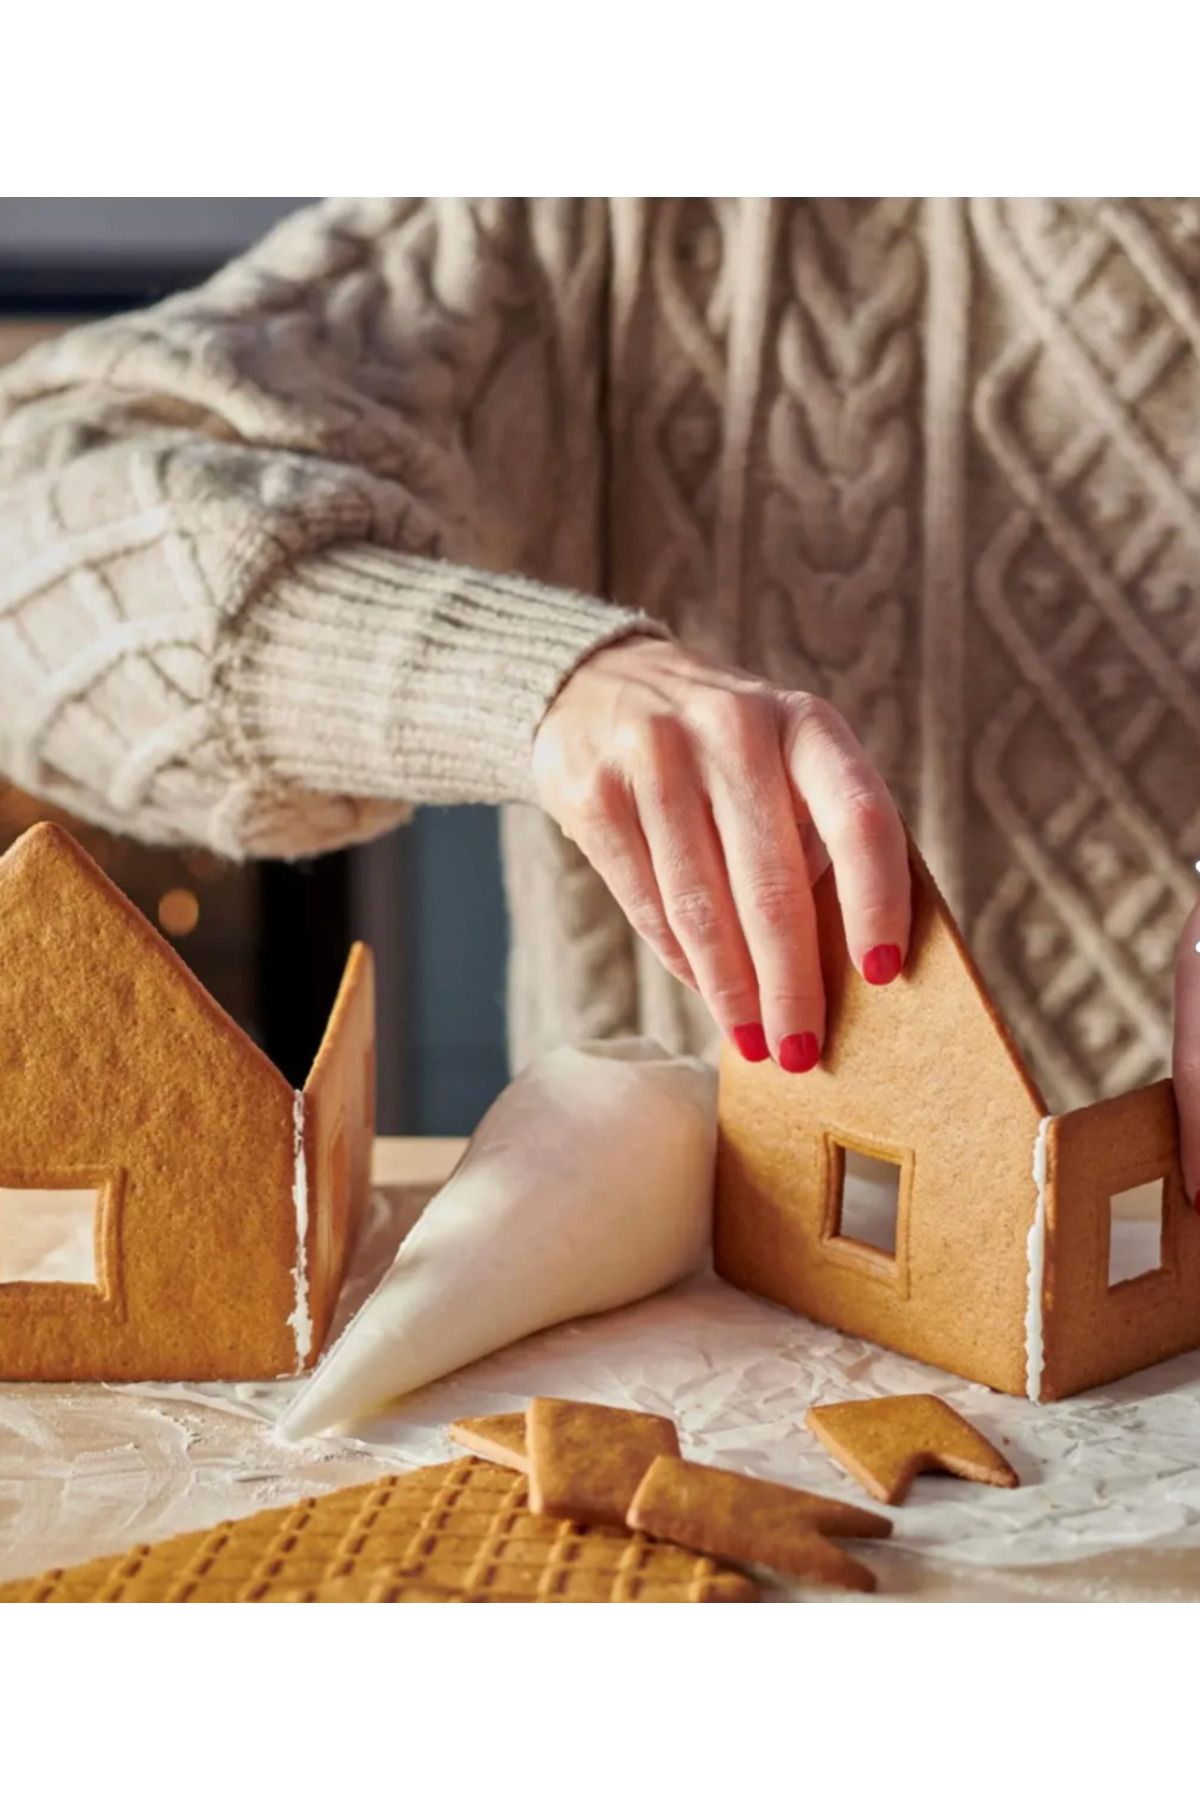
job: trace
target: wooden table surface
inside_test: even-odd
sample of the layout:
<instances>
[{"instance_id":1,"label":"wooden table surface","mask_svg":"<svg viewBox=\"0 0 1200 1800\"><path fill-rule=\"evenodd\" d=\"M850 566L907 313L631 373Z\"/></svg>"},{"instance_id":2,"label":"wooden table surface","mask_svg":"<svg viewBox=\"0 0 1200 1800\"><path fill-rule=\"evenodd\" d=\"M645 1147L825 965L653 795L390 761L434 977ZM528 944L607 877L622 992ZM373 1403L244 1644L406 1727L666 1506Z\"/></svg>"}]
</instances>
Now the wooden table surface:
<instances>
[{"instance_id":1,"label":"wooden table surface","mask_svg":"<svg viewBox=\"0 0 1200 1800\"><path fill-rule=\"evenodd\" d=\"M359 1453L332 1453L319 1464L273 1466L261 1424L192 1407L186 1430L208 1440L199 1457L181 1432L184 1448L165 1457L161 1442L147 1443L142 1467L122 1475L118 1452L127 1456L138 1446L126 1442L131 1390L0 1384L0 1580L126 1548L144 1537L161 1537L224 1517L220 1490L204 1489L205 1470L220 1460L226 1469L245 1459L238 1509L244 1512L302 1491L321 1491L369 1478L370 1468ZM1200 1598L1200 1549L1126 1550L1034 1570L980 1570L934 1563L890 1544L872 1558L881 1583L877 1601L971 1601L1184 1600ZM375 1147L375 1185L419 1199L442 1185L462 1151L462 1139L381 1139ZM130 1483L135 1475L145 1491L130 1501Z\"/></svg>"}]
</instances>

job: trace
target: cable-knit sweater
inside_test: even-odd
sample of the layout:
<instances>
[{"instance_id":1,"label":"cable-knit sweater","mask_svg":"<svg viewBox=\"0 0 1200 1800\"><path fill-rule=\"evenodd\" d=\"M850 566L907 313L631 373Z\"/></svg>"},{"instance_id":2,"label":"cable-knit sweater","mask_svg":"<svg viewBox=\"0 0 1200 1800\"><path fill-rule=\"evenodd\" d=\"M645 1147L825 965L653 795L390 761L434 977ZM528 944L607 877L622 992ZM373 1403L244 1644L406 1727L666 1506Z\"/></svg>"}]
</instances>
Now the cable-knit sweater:
<instances>
[{"instance_id":1,"label":"cable-knit sweater","mask_svg":"<svg viewBox=\"0 0 1200 1800\"><path fill-rule=\"evenodd\" d=\"M93 820L152 840L201 842L227 855L308 853L388 828L420 801L506 801L502 833L513 929L509 1013L515 1061L561 1036L645 1028L678 1045L711 1045L712 1024L632 936L606 890L530 799L529 749L544 707L584 654L653 618L708 652L828 696L847 714L899 797L1013 1026L1058 1105L1146 1080L1166 1065L1172 942L1193 895L1200 840L1200 202L1016 200L341 200L299 213L201 288L139 313L83 327L29 353L0 379L0 766L14 781Z\"/></svg>"}]
</instances>

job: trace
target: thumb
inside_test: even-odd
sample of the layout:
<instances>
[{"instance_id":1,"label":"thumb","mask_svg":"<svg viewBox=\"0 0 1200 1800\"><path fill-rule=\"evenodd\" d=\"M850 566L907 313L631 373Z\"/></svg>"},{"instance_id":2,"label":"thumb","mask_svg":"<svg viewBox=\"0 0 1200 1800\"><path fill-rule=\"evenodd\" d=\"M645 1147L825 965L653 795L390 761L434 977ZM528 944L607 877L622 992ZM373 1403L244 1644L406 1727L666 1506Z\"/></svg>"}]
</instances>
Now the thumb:
<instances>
[{"instance_id":1,"label":"thumb","mask_svg":"<svg viewBox=\"0 0 1200 1800\"><path fill-rule=\"evenodd\" d=\"M1179 1120L1181 1164L1187 1195L1194 1205L1200 1197L1200 1030L1200 906L1198 902L1187 919L1178 947L1175 966L1175 1006L1173 1056L1174 1091Z\"/></svg>"}]
</instances>

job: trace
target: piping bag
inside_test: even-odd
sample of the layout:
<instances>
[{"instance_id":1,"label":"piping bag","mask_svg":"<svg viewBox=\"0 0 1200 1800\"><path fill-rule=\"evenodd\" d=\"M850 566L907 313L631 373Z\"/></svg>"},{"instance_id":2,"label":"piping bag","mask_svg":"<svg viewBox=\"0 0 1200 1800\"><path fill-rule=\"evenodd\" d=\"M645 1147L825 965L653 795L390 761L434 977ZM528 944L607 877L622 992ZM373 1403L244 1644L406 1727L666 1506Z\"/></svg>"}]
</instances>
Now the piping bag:
<instances>
[{"instance_id":1,"label":"piping bag","mask_svg":"<svg viewBox=\"0 0 1200 1800\"><path fill-rule=\"evenodd\" d=\"M540 1329L639 1300L694 1271L710 1246L717 1073L700 1059L672 1057L651 1038L627 1038L560 1047L536 1060L503 1091L480 1123L450 1180L431 1200L382 1281L278 1420L275 1433L291 1442L359 1416Z\"/></svg>"}]
</instances>

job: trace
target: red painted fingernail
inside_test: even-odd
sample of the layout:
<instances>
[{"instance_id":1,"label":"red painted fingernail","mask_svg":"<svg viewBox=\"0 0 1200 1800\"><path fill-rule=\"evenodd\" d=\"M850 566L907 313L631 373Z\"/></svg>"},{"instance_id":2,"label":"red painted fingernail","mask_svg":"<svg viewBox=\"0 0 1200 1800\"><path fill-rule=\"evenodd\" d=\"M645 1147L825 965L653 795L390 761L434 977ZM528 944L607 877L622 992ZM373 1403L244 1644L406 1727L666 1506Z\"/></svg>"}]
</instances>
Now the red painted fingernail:
<instances>
[{"instance_id":1,"label":"red painted fingernail","mask_svg":"<svg viewBox=\"0 0 1200 1800\"><path fill-rule=\"evenodd\" d=\"M820 1051L817 1037L809 1031L787 1035L780 1041L778 1064L786 1072L801 1073L811 1071L819 1061Z\"/></svg>"},{"instance_id":2,"label":"red painted fingernail","mask_svg":"<svg viewBox=\"0 0 1200 1800\"><path fill-rule=\"evenodd\" d=\"M762 1024L754 1023L734 1027L732 1034L736 1046L745 1060L751 1063L758 1063L767 1059L769 1052Z\"/></svg>"},{"instance_id":3,"label":"red painted fingernail","mask_svg":"<svg viewBox=\"0 0 1200 1800\"><path fill-rule=\"evenodd\" d=\"M1200 1190L1197 1191L1193 1198L1193 1205L1196 1211L1200 1212Z\"/></svg>"},{"instance_id":4,"label":"red painted fingernail","mask_svg":"<svg viewBox=\"0 0 1200 1800\"><path fill-rule=\"evenodd\" d=\"M863 957L862 972L865 979L870 985L888 985L899 974L902 964L901 952L897 945L889 944L870 948Z\"/></svg>"}]
</instances>

